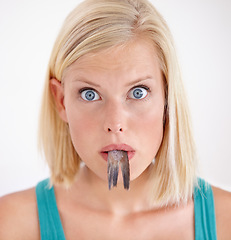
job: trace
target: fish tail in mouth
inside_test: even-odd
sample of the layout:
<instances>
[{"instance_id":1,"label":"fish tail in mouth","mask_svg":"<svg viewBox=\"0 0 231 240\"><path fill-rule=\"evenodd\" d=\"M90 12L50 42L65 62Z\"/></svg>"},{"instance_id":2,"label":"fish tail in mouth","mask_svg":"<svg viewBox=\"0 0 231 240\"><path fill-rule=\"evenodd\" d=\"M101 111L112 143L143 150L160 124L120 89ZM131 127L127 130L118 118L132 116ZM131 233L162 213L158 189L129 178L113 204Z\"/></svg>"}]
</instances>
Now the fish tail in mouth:
<instances>
[{"instance_id":1,"label":"fish tail in mouth","mask_svg":"<svg viewBox=\"0 0 231 240\"><path fill-rule=\"evenodd\" d=\"M121 166L122 173L124 186L125 187L123 188L128 190L129 189L130 181L130 170L129 163L127 155L126 154L126 158L124 157L122 158L120 162Z\"/></svg>"},{"instance_id":2,"label":"fish tail in mouth","mask_svg":"<svg viewBox=\"0 0 231 240\"><path fill-rule=\"evenodd\" d=\"M119 167L119 163L121 166L122 175L123 177L124 189L129 189L130 181L130 170L128 156L126 151L118 150L113 150L108 152L108 167L107 171L108 175L108 183L109 191L112 187L116 187L117 185L118 175Z\"/></svg>"},{"instance_id":3,"label":"fish tail in mouth","mask_svg":"<svg viewBox=\"0 0 231 240\"><path fill-rule=\"evenodd\" d=\"M119 162L117 161L118 162L114 161L115 162L111 161L109 162L108 163L108 182L109 190L113 187L111 186L116 187L117 185L118 174L119 168Z\"/></svg>"}]
</instances>

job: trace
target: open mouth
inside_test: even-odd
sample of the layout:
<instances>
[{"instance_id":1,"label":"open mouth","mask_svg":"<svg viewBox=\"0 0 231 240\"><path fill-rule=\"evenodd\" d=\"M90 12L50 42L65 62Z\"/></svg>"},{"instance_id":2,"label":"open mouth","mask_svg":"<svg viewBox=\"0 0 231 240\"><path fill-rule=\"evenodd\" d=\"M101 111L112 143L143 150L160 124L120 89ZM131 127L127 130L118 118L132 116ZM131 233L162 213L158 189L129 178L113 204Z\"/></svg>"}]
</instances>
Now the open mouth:
<instances>
[{"instance_id":1,"label":"open mouth","mask_svg":"<svg viewBox=\"0 0 231 240\"><path fill-rule=\"evenodd\" d=\"M105 152L100 152L101 155L105 161L108 161L108 152L110 151L103 151ZM128 160L130 161L135 154L135 151L126 151L128 156ZM122 150L117 150L119 151L124 151ZM117 149L114 150L116 151Z\"/></svg>"},{"instance_id":2,"label":"open mouth","mask_svg":"<svg viewBox=\"0 0 231 240\"><path fill-rule=\"evenodd\" d=\"M127 152L128 158L128 160L132 160L131 159L135 154L135 150L131 147L129 145L123 144L113 144L109 145L103 148L100 152L100 153L103 158L103 159L107 161L108 159L108 152L111 151L117 150L118 151L123 151Z\"/></svg>"},{"instance_id":3,"label":"open mouth","mask_svg":"<svg viewBox=\"0 0 231 240\"><path fill-rule=\"evenodd\" d=\"M117 186L118 175L119 171L119 167L121 167L121 170L123 179L124 189L128 190L130 186L130 167L129 162L131 159L135 154L135 150L130 146L126 144L111 144L101 149L100 153L103 158L107 161L107 165L108 183L109 191L110 189Z\"/></svg>"}]
</instances>

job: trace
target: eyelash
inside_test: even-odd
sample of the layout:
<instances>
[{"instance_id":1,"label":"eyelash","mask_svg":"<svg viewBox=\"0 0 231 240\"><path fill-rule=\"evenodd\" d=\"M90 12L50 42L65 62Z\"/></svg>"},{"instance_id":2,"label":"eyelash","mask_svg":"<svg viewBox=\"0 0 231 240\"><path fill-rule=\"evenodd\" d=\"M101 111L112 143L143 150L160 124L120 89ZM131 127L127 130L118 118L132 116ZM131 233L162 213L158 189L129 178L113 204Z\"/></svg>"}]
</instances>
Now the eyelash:
<instances>
[{"instance_id":1,"label":"eyelash","mask_svg":"<svg viewBox=\"0 0 231 240\"><path fill-rule=\"evenodd\" d=\"M148 86L144 85L136 85L138 86L134 86L130 91L135 89L138 88L142 88L146 90L147 92L151 92L150 88Z\"/></svg>"},{"instance_id":2,"label":"eyelash","mask_svg":"<svg viewBox=\"0 0 231 240\"><path fill-rule=\"evenodd\" d=\"M96 92L97 92L95 89L87 87L83 87L85 88L82 88L78 91L80 95L83 91L88 90L92 90Z\"/></svg>"}]
</instances>

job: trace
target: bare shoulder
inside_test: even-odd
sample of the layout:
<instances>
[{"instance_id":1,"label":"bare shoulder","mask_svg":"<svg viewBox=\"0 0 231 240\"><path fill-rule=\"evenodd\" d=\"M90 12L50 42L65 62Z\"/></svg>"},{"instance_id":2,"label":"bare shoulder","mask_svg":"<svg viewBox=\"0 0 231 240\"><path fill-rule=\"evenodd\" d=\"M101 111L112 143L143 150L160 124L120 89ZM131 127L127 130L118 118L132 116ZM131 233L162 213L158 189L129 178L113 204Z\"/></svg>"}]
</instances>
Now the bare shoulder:
<instances>
[{"instance_id":1,"label":"bare shoulder","mask_svg":"<svg viewBox=\"0 0 231 240\"><path fill-rule=\"evenodd\" d=\"M14 240L21 239L39 239L39 227L36 201L35 188L7 195L0 198L0 239L16 239Z\"/></svg>"},{"instance_id":2,"label":"bare shoulder","mask_svg":"<svg viewBox=\"0 0 231 240\"><path fill-rule=\"evenodd\" d=\"M212 187L213 190L215 207L216 217L217 231L218 239L221 239L226 240L231 239L231 227L230 229L231 223L231 192L226 191L216 187Z\"/></svg>"}]
</instances>

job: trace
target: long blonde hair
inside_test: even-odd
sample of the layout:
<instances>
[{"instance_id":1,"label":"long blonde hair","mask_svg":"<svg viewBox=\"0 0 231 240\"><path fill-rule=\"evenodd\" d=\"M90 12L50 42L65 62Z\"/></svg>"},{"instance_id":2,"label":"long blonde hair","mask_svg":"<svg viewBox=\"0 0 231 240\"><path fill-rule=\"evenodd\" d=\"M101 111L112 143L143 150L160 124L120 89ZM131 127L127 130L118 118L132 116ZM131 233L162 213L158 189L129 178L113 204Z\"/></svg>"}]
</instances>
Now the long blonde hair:
<instances>
[{"instance_id":1,"label":"long blonde hair","mask_svg":"<svg viewBox=\"0 0 231 240\"><path fill-rule=\"evenodd\" d=\"M50 78L55 78L61 82L64 70L82 56L90 52L97 52L107 48L124 44L130 40L140 36L151 39L157 50L159 61L163 75L164 80L166 101L165 112L164 135L162 143L156 156L151 175L153 182L153 201L163 204L185 200L192 196L196 177L196 171L197 167L194 144L188 108L172 37L170 32L163 18L151 4L145 0L86 0L72 11L65 21L56 41L51 55L46 78L41 112L39 136L51 173L51 179L52 183L63 183L68 186L73 182L78 171L81 160L80 159L72 144L67 124L61 120L56 110L55 103L49 87Z\"/></svg>"}]
</instances>

